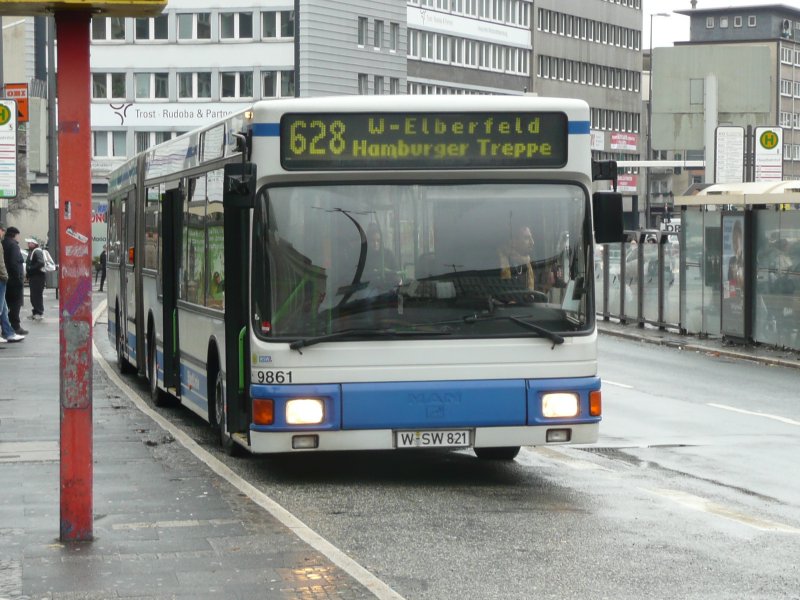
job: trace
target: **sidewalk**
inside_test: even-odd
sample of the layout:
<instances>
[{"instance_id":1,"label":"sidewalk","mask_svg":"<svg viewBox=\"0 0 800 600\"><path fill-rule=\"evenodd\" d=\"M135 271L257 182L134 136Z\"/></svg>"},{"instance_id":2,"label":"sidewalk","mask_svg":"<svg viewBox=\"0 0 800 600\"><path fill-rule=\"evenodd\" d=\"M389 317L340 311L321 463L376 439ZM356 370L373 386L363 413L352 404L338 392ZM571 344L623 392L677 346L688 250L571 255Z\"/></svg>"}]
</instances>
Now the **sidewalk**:
<instances>
[{"instance_id":1,"label":"sidewalk","mask_svg":"<svg viewBox=\"0 0 800 600\"><path fill-rule=\"evenodd\" d=\"M94 438L94 541L67 545L59 543L59 362L57 304L53 290L45 290L45 321L38 323L23 321L30 332L25 341L0 348L0 521L0 598L61 599L262 598L372 598L368 587L358 581L225 480L134 405L111 381L96 359L94 363L93 396ZM798 353L723 346L719 340L702 340L673 333L600 321L603 335L615 335L712 354L800 368ZM106 331L104 316L97 323L93 334L99 346ZM95 306L105 297L95 291Z\"/></svg>"},{"instance_id":2,"label":"sidewalk","mask_svg":"<svg viewBox=\"0 0 800 600\"><path fill-rule=\"evenodd\" d=\"M209 468L134 406L111 382L95 359L93 384L94 458L94 541L64 545L59 542L59 361L57 301L53 290L45 290L45 319L40 323L23 320L30 333L22 343L4 344L0 354L0 569L0 598L103 600L113 598L159 599L298 598L373 598L373 594ZM101 317L93 331L97 341L106 334L105 317ZM104 294L94 293L95 306L104 298ZM30 311L27 297L23 315Z\"/></svg>"},{"instance_id":3,"label":"sidewalk","mask_svg":"<svg viewBox=\"0 0 800 600\"><path fill-rule=\"evenodd\" d=\"M672 331L664 331L648 326L644 328L629 324L623 325L615 321L604 321L598 317L598 331L603 335L608 335L690 351L700 352L709 355L756 362L760 364L800 369L800 352L789 350L782 350L769 347L749 345L739 345L728 343L720 338L701 338Z\"/></svg>"}]
</instances>

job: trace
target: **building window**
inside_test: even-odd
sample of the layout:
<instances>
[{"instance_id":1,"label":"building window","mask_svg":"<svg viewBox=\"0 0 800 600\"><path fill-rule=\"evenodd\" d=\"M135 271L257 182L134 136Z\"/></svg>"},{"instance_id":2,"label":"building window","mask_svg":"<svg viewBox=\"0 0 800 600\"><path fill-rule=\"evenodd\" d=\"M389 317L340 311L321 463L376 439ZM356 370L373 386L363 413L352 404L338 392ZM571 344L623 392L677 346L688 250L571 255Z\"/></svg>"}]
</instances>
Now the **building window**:
<instances>
[{"instance_id":1,"label":"building window","mask_svg":"<svg viewBox=\"0 0 800 600\"><path fill-rule=\"evenodd\" d=\"M398 50L400 30L400 27L398 23L391 23L390 28L389 47L390 51L395 52Z\"/></svg>"},{"instance_id":2,"label":"building window","mask_svg":"<svg viewBox=\"0 0 800 600\"><path fill-rule=\"evenodd\" d=\"M92 73L92 99L126 99L125 73Z\"/></svg>"},{"instance_id":3,"label":"building window","mask_svg":"<svg viewBox=\"0 0 800 600\"><path fill-rule=\"evenodd\" d=\"M373 81L373 91L374 95L382 95L384 92L384 77L382 76L375 75Z\"/></svg>"},{"instance_id":4,"label":"building window","mask_svg":"<svg viewBox=\"0 0 800 600\"><path fill-rule=\"evenodd\" d=\"M363 47L366 43L368 26L368 19L365 17L358 17L358 45Z\"/></svg>"},{"instance_id":5,"label":"building window","mask_svg":"<svg viewBox=\"0 0 800 600\"><path fill-rule=\"evenodd\" d=\"M94 131L92 135L93 137L93 157L126 157L126 131Z\"/></svg>"},{"instance_id":6,"label":"building window","mask_svg":"<svg viewBox=\"0 0 800 600\"><path fill-rule=\"evenodd\" d=\"M187 13L187 14L177 14L178 34L178 40L211 40L211 17L210 13Z\"/></svg>"},{"instance_id":7,"label":"building window","mask_svg":"<svg viewBox=\"0 0 800 600\"><path fill-rule=\"evenodd\" d=\"M295 74L294 70L281 70L281 97L295 97Z\"/></svg>"},{"instance_id":8,"label":"building window","mask_svg":"<svg viewBox=\"0 0 800 600\"><path fill-rule=\"evenodd\" d=\"M780 49L781 55L781 62L785 64L789 64L789 65L793 64L793 57L794 53L792 48L787 46L782 45Z\"/></svg>"},{"instance_id":9,"label":"building window","mask_svg":"<svg viewBox=\"0 0 800 600\"><path fill-rule=\"evenodd\" d=\"M110 18L96 17L92 19L92 40L97 41L123 41L125 38L125 19L121 17L112 17Z\"/></svg>"},{"instance_id":10,"label":"building window","mask_svg":"<svg viewBox=\"0 0 800 600\"><path fill-rule=\"evenodd\" d=\"M154 132L140 131L135 133L136 149L137 153L145 151L154 146L170 139L174 135L170 132Z\"/></svg>"},{"instance_id":11,"label":"building window","mask_svg":"<svg viewBox=\"0 0 800 600\"><path fill-rule=\"evenodd\" d=\"M374 41L373 45L377 50L383 46L384 24L382 20L375 20L374 25Z\"/></svg>"},{"instance_id":12,"label":"building window","mask_svg":"<svg viewBox=\"0 0 800 600\"><path fill-rule=\"evenodd\" d=\"M710 16L706 18L706 29L710 29L714 28L715 22L714 17Z\"/></svg>"},{"instance_id":13,"label":"building window","mask_svg":"<svg viewBox=\"0 0 800 600\"><path fill-rule=\"evenodd\" d=\"M135 97L138 99L168 99L168 73L137 73L134 75L135 83Z\"/></svg>"},{"instance_id":14,"label":"building window","mask_svg":"<svg viewBox=\"0 0 800 600\"><path fill-rule=\"evenodd\" d=\"M366 95L368 92L368 74L358 74L358 94L362 95Z\"/></svg>"},{"instance_id":15,"label":"building window","mask_svg":"<svg viewBox=\"0 0 800 600\"><path fill-rule=\"evenodd\" d=\"M168 40L168 15L161 15L157 17L147 18L139 18L135 19L135 39L144 41L161 40Z\"/></svg>"},{"instance_id":16,"label":"building window","mask_svg":"<svg viewBox=\"0 0 800 600\"><path fill-rule=\"evenodd\" d=\"M748 27L756 27L757 23L757 18L755 15L751 15L749 16L748 17Z\"/></svg>"},{"instance_id":17,"label":"building window","mask_svg":"<svg viewBox=\"0 0 800 600\"><path fill-rule=\"evenodd\" d=\"M189 99L211 99L211 72L190 72L188 73L178 73L178 97L180 100Z\"/></svg>"},{"instance_id":18,"label":"building window","mask_svg":"<svg viewBox=\"0 0 800 600\"><path fill-rule=\"evenodd\" d=\"M236 13L220 13L220 39L252 39L253 35L253 14L250 12L240 12Z\"/></svg>"},{"instance_id":19,"label":"building window","mask_svg":"<svg viewBox=\"0 0 800 600\"><path fill-rule=\"evenodd\" d=\"M723 28L728 28L728 17L726 16L721 16L719 20L719 27L725 29Z\"/></svg>"},{"instance_id":20,"label":"building window","mask_svg":"<svg viewBox=\"0 0 800 600\"><path fill-rule=\"evenodd\" d=\"M295 85L294 70L271 71L262 71L261 75L262 79L262 91L263 97L294 97L295 93Z\"/></svg>"},{"instance_id":21,"label":"building window","mask_svg":"<svg viewBox=\"0 0 800 600\"><path fill-rule=\"evenodd\" d=\"M390 88L389 93L395 95L400 94L400 78L390 78Z\"/></svg>"},{"instance_id":22,"label":"building window","mask_svg":"<svg viewBox=\"0 0 800 600\"><path fill-rule=\"evenodd\" d=\"M295 37L295 14L293 10L289 11L281 11L280 16L281 14L281 37L287 38L288 37Z\"/></svg>"},{"instance_id":23,"label":"building window","mask_svg":"<svg viewBox=\"0 0 800 600\"><path fill-rule=\"evenodd\" d=\"M734 16L734 27L737 28L741 28L743 24L743 20L741 16Z\"/></svg>"},{"instance_id":24,"label":"building window","mask_svg":"<svg viewBox=\"0 0 800 600\"><path fill-rule=\"evenodd\" d=\"M292 38L295 34L295 26L294 11L267 11L262 13L262 38Z\"/></svg>"},{"instance_id":25,"label":"building window","mask_svg":"<svg viewBox=\"0 0 800 600\"><path fill-rule=\"evenodd\" d=\"M253 98L253 73L248 71L242 72L224 72L220 74L220 96L223 98Z\"/></svg>"}]
</instances>

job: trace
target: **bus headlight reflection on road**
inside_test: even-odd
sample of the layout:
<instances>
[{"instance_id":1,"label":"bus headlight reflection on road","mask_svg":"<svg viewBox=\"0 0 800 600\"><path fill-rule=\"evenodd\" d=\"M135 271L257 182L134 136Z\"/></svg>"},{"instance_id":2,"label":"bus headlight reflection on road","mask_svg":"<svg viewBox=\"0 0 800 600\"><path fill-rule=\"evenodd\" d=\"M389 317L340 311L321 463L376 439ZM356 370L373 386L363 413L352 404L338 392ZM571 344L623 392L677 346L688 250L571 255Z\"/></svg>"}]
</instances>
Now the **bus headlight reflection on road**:
<instances>
[{"instance_id":1,"label":"bus headlight reflection on road","mask_svg":"<svg viewBox=\"0 0 800 600\"><path fill-rule=\"evenodd\" d=\"M579 398L577 394L571 393L557 392L559 393L544 393L542 396L542 413L545 418L560 418L577 416L579 408Z\"/></svg>"},{"instance_id":2,"label":"bus headlight reflection on road","mask_svg":"<svg viewBox=\"0 0 800 600\"><path fill-rule=\"evenodd\" d=\"M318 424L322 422L324 417L324 405L322 400L310 398L290 399L286 404L286 423L292 425L305 425Z\"/></svg>"}]
</instances>

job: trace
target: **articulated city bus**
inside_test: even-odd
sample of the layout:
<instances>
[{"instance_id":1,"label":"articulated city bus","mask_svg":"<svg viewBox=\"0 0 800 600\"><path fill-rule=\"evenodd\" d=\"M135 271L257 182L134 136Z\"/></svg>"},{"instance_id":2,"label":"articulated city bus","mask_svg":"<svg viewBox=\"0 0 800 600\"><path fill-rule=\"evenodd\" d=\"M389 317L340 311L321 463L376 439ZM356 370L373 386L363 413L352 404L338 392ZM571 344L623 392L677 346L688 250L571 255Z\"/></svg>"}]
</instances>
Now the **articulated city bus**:
<instances>
[{"instance_id":1,"label":"articulated city bus","mask_svg":"<svg viewBox=\"0 0 800 600\"><path fill-rule=\"evenodd\" d=\"M472 448L479 457L511 460L523 445L595 442L601 416L593 281L593 244L622 239L621 198L617 193L592 193L592 179L615 179L615 164L591 164L588 107L583 101L530 97L431 97L390 96L290 99L258 102L248 110L157 146L131 159L109 177L108 333L117 350L119 368L147 376L155 403L176 400L209 421L226 450L271 453L435 447Z\"/></svg>"}]
</instances>

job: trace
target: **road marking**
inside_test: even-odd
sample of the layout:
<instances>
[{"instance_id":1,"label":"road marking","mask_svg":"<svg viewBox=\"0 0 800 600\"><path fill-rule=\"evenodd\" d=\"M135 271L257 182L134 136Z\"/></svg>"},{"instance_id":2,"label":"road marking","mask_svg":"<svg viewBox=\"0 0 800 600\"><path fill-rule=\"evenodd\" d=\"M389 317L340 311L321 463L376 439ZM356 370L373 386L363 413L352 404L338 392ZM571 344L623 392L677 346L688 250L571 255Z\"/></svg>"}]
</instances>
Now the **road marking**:
<instances>
[{"instance_id":1,"label":"road marking","mask_svg":"<svg viewBox=\"0 0 800 600\"><path fill-rule=\"evenodd\" d=\"M113 530L123 530L128 531L146 529L162 529L192 527L196 527L208 525L215 526L238 524L240 521L236 519L209 519L207 520L180 520L147 522L120 523L111 525Z\"/></svg>"},{"instance_id":2,"label":"road marking","mask_svg":"<svg viewBox=\"0 0 800 600\"><path fill-rule=\"evenodd\" d=\"M717 408L734 412L736 412L753 416L758 416L775 420L784 423L797 426L800 426L800 422L792 419L766 413L745 410L725 405L713 403L708 403L708 405Z\"/></svg>"},{"instance_id":3,"label":"road marking","mask_svg":"<svg viewBox=\"0 0 800 600\"><path fill-rule=\"evenodd\" d=\"M773 521L752 516L715 503L707 499L680 491L664 489L641 489L671 500L685 507L698 511L722 517L736 522L760 531L767 531L796 534L800 534L800 529Z\"/></svg>"},{"instance_id":4,"label":"road marking","mask_svg":"<svg viewBox=\"0 0 800 600\"><path fill-rule=\"evenodd\" d=\"M37 462L58 461L60 457L59 441L38 441L32 442L20 441L18 442L0 442L0 463L19 462Z\"/></svg>"},{"instance_id":5,"label":"road marking","mask_svg":"<svg viewBox=\"0 0 800 600\"><path fill-rule=\"evenodd\" d=\"M93 340L93 356L109 378L133 403L141 412L153 420L163 429L168 432L182 445L217 474L268 512L307 544L325 556L333 563L360 583L381 600L404 600L402 596L381 580L309 527L282 506L234 472L226 465L203 448L183 431L149 407L138 395L112 368L101 354ZM106 300L103 300L93 314L93 320L106 309Z\"/></svg>"},{"instance_id":6,"label":"road marking","mask_svg":"<svg viewBox=\"0 0 800 600\"><path fill-rule=\"evenodd\" d=\"M602 383L626 389L634 389L634 386L629 385L615 382L607 380L608 379L601 379Z\"/></svg>"}]
</instances>

